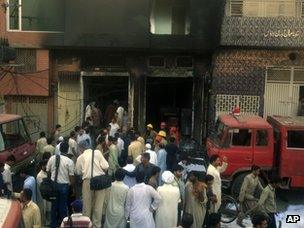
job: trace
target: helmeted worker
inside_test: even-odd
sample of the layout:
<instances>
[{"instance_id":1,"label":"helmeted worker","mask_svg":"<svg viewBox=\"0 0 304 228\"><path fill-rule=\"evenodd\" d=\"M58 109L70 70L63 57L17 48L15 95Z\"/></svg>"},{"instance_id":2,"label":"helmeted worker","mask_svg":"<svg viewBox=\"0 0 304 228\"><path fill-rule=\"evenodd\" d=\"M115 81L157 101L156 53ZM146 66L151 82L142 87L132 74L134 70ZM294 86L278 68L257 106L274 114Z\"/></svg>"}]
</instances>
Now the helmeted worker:
<instances>
[{"instance_id":1,"label":"helmeted worker","mask_svg":"<svg viewBox=\"0 0 304 228\"><path fill-rule=\"evenodd\" d=\"M157 132L153 130L153 126L152 124L148 124L146 127L146 131L144 135L144 137L147 143L150 143L152 145L154 142L157 135Z\"/></svg>"},{"instance_id":2,"label":"helmeted worker","mask_svg":"<svg viewBox=\"0 0 304 228\"><path fill-rule=\"evenodd\" d=\"M159 149L159 144L163 144L165 147L167 144L166 136L167 136L166 132L161 130L160 132L159 130L159 132L155 139L155 151L156 153Z\"/></svg>"}]
</instances>

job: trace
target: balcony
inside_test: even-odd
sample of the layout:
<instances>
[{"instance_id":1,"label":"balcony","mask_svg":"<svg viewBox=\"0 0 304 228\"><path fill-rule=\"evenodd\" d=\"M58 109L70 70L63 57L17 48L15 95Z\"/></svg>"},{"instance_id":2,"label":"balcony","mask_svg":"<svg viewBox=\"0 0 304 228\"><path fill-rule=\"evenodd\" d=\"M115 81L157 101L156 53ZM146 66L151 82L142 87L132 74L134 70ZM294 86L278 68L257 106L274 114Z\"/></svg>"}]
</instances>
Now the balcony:
<instances>
[{"instance_id":1,"label":"balcony","mask_svg":"<svg viewBox=\"0 0 304 228\"><path fill-rule=\"evenodd\" d=\"M221 29L221 45L226 46L243 46L266 47L304 47L304 29L304 0L233 0L228 0L226 3L226 10Z\"/></svg>"}]
</instances>

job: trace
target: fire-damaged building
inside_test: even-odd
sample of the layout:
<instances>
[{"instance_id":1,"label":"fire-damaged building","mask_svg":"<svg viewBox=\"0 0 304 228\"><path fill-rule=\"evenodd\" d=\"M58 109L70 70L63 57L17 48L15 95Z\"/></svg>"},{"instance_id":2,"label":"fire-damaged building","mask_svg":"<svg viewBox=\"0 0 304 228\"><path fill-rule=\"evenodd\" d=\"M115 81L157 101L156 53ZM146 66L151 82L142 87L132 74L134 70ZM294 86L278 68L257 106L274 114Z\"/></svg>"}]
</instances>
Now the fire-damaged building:
<instances>
[{"instance_id":1,"label":"fire-damaged building","mask_svg":"<svg viewBox=\"0 0 304 228\"><path fill-rule=\"evenodd\" d=\"M42 0L7 0L2 2L0 10L0 37L8 38L10 45L17 49L16 67L1 66L0 77L0 92L2 96L4 112L22 114L36 137L41 130L51 132L57 123L61 124L66 135L84 120L84 109L92 100L98 105L104 115L107 106L117 99L127 109L130 126L142 131L149 122L157 129L160 121L172 121L178 124L182 134L190 135L200 142L212 127L215 117L221 113L231 111L232 107L240 105L242 112L258 114L264 116L269 114L298 115L299 102L304 94L303 83L304 40L303 27L303 1L295 0L137 0L130 1L118 0L107 1L101 0L82 1L78 0L54 0L46 2Z\"/></svg>"}]
</instances>

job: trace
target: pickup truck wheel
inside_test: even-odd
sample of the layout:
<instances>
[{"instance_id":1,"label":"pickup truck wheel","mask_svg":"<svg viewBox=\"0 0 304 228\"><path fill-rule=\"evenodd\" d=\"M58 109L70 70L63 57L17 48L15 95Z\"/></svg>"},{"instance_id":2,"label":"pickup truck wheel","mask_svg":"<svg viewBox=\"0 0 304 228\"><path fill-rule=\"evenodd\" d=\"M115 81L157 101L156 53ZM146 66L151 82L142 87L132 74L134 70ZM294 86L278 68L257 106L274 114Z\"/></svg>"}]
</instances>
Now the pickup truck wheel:
<instances>
[{"instance_id":1,"label":"pickup truck wheel","mask_svg":"<svg viewBox=\"0 0 304 228\"><path fill-rule=\"evenodd\" d=\"M235 178L234 179L231 186L231 194L235 199L239 199L238 198L242 184L244 180L244 179L248 173L243 173L239 175Z\"/></svg>"}]
</instances>

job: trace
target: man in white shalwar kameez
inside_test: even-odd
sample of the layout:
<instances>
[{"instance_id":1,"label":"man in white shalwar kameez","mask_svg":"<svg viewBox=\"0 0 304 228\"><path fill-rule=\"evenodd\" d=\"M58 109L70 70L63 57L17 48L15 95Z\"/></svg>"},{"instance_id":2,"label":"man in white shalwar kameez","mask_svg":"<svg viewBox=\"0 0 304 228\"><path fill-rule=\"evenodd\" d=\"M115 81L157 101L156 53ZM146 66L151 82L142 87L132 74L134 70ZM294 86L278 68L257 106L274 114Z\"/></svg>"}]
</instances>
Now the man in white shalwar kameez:
<instances>
[{"instance_id":1,"label":"man in white shalwar kameez","mask_svg":"<svg viewBox=\"0 0 304 228\"><path fill-rule=\"evenodd\" d=\"M125 175L123 169L117 169L115 173L115 177L116 181L111 186L109 199L106 211L106 215L104 227L107 228L113 228L111 227L120 228L125 228L126 226L126 219L124 215L124 208L128 191L130 189L123 183L123 179Z\"/></svg>"},{"instance_id":2,"label":"man in white shalwar kameez","mask_svg":"<svg viewBox=\"0 0 304 228\"><path fill-rule=\"evenodd\" d=\"M137 184L130 189L128 193L126 202L125 211L125 215L126 219L130 216L130 228L155 228L155 223L153 217L153 213L158 207L161 200L159 193L150 186L145 184L144 181L145 176L144 172L138 172L136 175Z\"/></svg>"},{"instance_id":3,"label":"man in white shalwar kameez","mask_svg":"<svg viewBox=\"0 0 304 228\"><path fill-rule=\"evenodd\" d=\"M218 209L220 208L221 202L221 178L220 173L224 172L228 166L226 157L223 157L223 162L221 162L220 157L217 155L212 155L209 160L210 164L208 167L207 172L207 174L211 175L214 177L214 181L212 185L212 189L214 194L216 195L217 201L215 204L213 213L217 213Z\"/></svg>"},{"instance_id":4,"label":"man in white shalwar kameez","mask_svg":"<svg viewBox=\"0 0 304 228\"><path fill-rule=\"evenodd\" d=\"M158 187L157 191L160 195L162 200L156 212L155 220L157 228L163 228L176 227L178 222L178 204L180 201L180 192L178 187L174 186L173 187L174 178L175 178L174 174L169 171L164 171L162 175L162 181L165 183L160 187Z\"/></svg>"}]
</instances>

